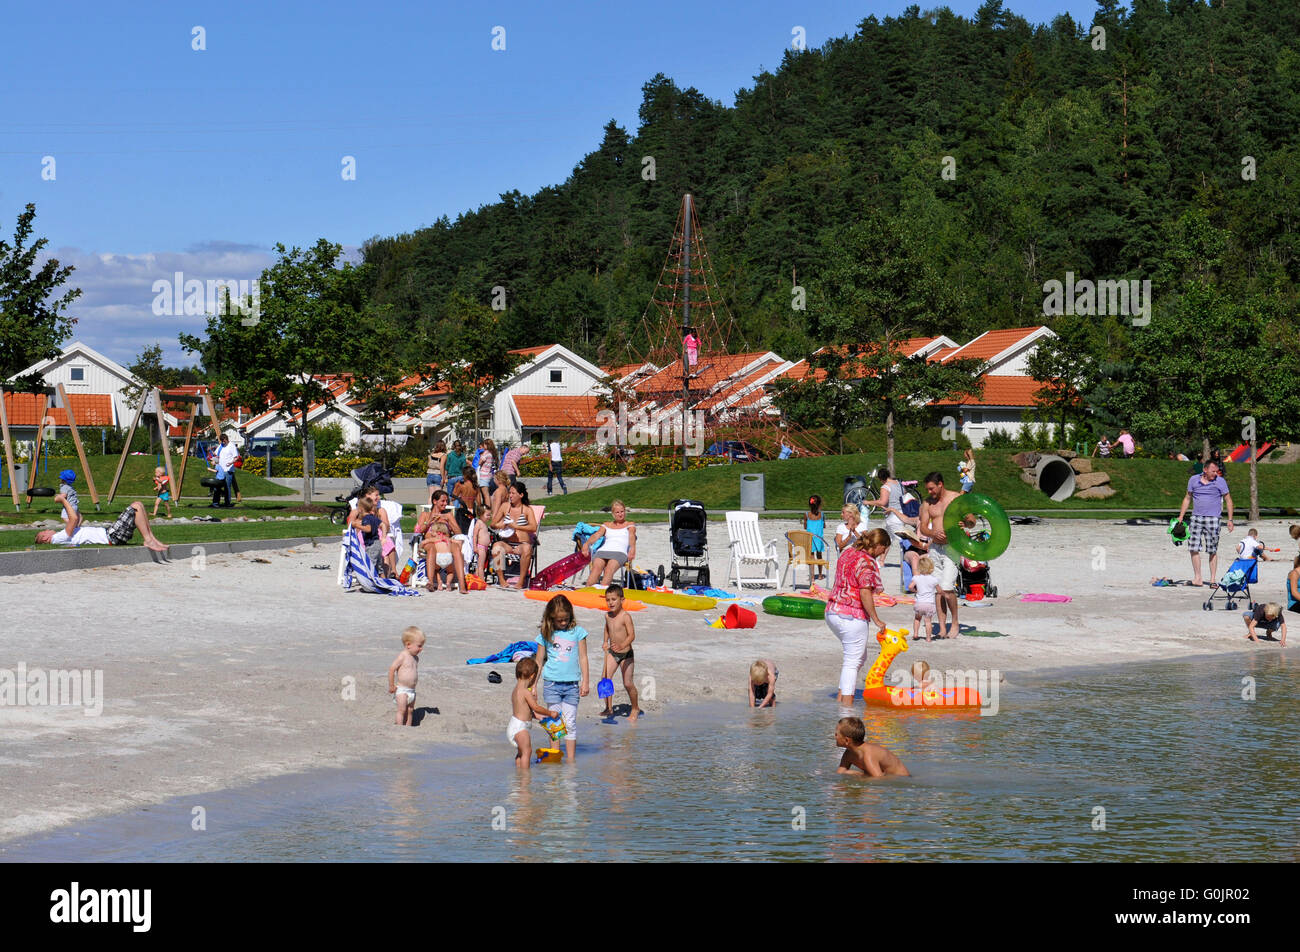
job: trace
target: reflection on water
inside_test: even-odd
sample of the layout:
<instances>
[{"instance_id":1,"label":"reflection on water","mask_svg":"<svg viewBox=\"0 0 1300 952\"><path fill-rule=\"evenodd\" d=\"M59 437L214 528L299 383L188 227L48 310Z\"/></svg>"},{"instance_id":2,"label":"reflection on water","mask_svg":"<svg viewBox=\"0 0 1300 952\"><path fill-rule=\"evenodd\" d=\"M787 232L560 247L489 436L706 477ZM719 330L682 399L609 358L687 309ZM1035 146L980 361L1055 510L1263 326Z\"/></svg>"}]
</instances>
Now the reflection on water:
<instances>
[{"instance_id":1,"label":"reflection on water","mask_svg":"<svg viewBox=\"0 0 1300 952\"><path fill-rule=\"evenodd\" d=\"M191 798L10 844L0 854L7 860L705 860L1295 860L1300 772L1294 763L1291 715L1300 687L1300 668L1278 653L1240 658L1130 666L1114 673L1091 671L1003 684L1001 713L992 717L872 710L863 718L870 738L898 752L915 776L882 780L837 775L833 734L839 708L830 700L784 703L775 711L716 704L650 715L637 725L583 720L578 762L517 771L504 744L500 751L447 751L393 760L380 768L315 772ZM190 809L204 804L208 830L192 832ZM1246 677L1254 678L1254 700L1242 697Z\"/></svg>"}]
</instances>

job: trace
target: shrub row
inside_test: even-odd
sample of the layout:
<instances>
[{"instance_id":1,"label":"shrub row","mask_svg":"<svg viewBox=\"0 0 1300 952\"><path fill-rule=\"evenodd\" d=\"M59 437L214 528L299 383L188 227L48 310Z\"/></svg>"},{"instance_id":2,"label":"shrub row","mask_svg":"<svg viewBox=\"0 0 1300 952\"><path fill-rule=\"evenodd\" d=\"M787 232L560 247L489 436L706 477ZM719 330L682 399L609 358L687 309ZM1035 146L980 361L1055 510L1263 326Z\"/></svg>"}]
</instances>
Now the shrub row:
<instances>
[{"instance_id":1,"label":"shrub row","mask_svg":"<svg viewBox=\"0 0 1300 952\"><path fill-rule=\"evenodd\" d=\"M592 452L575 451L564 454L563 471L565 476L618 476L623 468L617 459ZM519 464L520 475L526 477L544 477L548 474L549 455L531 455L522 457Z\"/></svg>"}]
</instances>

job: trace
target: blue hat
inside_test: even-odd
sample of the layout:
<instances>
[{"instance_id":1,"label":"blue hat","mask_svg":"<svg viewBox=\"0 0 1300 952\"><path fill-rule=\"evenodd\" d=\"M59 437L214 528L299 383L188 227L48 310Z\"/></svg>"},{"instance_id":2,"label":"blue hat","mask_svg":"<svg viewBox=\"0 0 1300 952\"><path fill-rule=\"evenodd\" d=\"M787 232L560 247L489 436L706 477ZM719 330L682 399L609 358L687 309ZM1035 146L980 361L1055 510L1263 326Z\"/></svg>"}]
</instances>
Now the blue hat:
<instances>
[{"instance_id":1,"label":"blue hat","mask_svg":"<svg viewBox=\"0 0 1300 952\"><path fill-rule=\"evenodd\" d=\"M69 484L75 481L76 477L76 472L70 469L62 470L59 475L60 480Z\"/></svg>"}]
</instances>

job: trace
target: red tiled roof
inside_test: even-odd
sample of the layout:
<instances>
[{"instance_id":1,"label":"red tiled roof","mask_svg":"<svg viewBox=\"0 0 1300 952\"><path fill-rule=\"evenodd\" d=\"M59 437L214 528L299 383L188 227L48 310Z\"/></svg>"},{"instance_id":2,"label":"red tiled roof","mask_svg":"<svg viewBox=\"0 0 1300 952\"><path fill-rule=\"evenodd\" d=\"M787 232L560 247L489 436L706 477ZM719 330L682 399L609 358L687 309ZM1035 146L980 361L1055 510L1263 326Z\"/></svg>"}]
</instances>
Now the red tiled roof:
<instances>
[{"instance_id":1,"label":"red tiled roof","mask_svg":"<svg viewBox=\"0 0 1300 952\"><path fill-rule=\"evenodd\" d=\"M691 378L691 391L708 390L737 373L750 364L767 355L766 351L737 354L700 354L696 370L698 375ZM680 393L682 382L682 367L680 357L650 377L637 383L635 387L638 393Z\"/></svg>"},{"instance_id":2,"label":"red tiled roof","mask_svg":"<svg viewBox=\"0 0 1300 952\"><path fill-rule=\"evenodd\" d=\"M1014 346L1039 330L1041 326L995 330L986 332L946 356L944 361L970 358L987 360Z\"/></svg>"},{"instance_id":3,"label":"red tiled roof","mask_svg":"<svg viewBox=\"0 0 1300 952\"><path fill-rule=\"evenodd\" d=\"M987 375L983 378L984 384L984 392L982 397L976 399L967 395L964 399L934 401L933 405L944 405L1029 407L1034 405L1034 396L1042 384L1030 377L1010 375Z\"/></svg>"},{"instance_id":4,"label":"red tiled roof","mask_svg":"<svg viewBox=\"0 0 1300 952\"><path fill-rule=\"evenodd\" d=\"M107 394L69 394L68 399L78 427L91 426L110 426L114 424L112 396ZM5 392L4 396L6 416L10 427L36 427L41 423L40 410L42 398L39 394ZM65 427L69 425L65 410L47 405L46 416L52 419L54 426ZM49 403L53 404L54 398L50 398Z\"/></svg>"},{"instance_id":5,"label":"red tiled roof","mask_svg":"<svg viewBox=\"0 0 1300 952\"><path fill-rule=\"evenodd\" d=\"M926 359L932 362L942 362L946 359L948 355L952 354L961 348L955 347L945 347L936 351Z\"/></svg>"},{"instance_id":6,"label":"red tiled roof","mask_svg":"<svg viewBox=\"0 0 1300 952\"><path fill-rule=\"evenodd\" d=\"M532 395L516 395L512 397L522 426L528 428L595 429L599 425L596 415L598 410L596 397L588 395L566 396Z\"/></svg>"},{"instance_id":7,"label":"red tiled roof","mask_svg":"<svg viewBox=\"0 0 1300 952\"><path fill-rule=\"evenodd\" d=\"M536 356L550 349L556 345L550 344L517 349L509 351L509 353L527 356Z\"/></svg>"}]
</instances>

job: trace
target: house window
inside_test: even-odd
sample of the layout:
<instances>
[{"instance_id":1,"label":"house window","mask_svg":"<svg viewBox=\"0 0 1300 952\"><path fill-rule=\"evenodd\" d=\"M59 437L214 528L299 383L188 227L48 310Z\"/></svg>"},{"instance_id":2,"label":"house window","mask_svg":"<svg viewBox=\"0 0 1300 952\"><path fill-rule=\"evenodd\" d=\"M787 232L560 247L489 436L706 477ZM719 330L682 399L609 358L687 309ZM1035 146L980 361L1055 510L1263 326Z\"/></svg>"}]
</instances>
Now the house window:
<instances>
[{"instance_id":1,"label":"house window","mask_svg":"<svg viewBox=\"0 0 1300 952\"><path fill-rule=\"evenodd\" d=\"M984 415L982 411L969 411L969 423L973 425L984 425Z\"/></svg>"},{"instance_id":2,"label":"house window","mask_svg":"<svg viewBox=\"0 0 1300 952\"><path fill-rule=\"evenodd\" d=\"M84 368L80 367L72 367L70 370L70 377L71 381L84 381Z\"/></svg>"},{"instance_id":3,"label":"house window","mask_svg":"<svg viewBox=\"0 0 1300 952\"><path fill-rule=\"evenodd\" d=\"M562 370L558 369L552 369L550 372L550 383L556 384L557 383L562 383Z\"/></svg>"}]
</instances>

